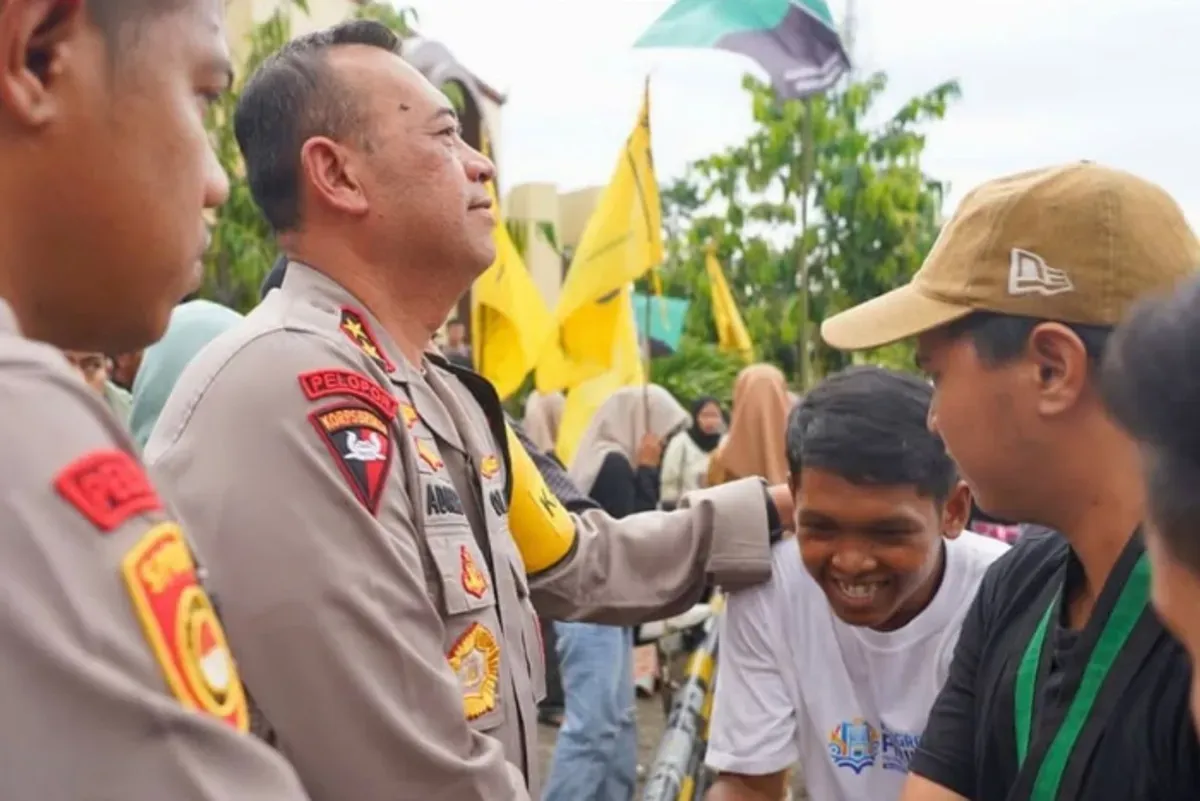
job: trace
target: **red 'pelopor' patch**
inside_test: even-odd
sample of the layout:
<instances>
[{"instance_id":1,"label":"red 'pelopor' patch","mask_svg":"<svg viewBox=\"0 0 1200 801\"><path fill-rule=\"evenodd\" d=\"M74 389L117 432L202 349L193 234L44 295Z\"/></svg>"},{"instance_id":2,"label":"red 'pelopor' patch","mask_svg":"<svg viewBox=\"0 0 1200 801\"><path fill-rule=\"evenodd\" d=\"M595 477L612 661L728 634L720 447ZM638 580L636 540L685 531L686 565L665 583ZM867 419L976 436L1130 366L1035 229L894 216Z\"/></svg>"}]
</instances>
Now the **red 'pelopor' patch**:
<instances>
[{"instance_id":1,"label":"red 'pelopor' patch","mask_svg":"<svg viewBox=\"0 0 1200 801\"><path fill-rule=\"evenodd\" d=\"M362 399L380 411L389 419L395 417L400 402L381 385L375 381L359 373L350 370L330 368L302 373L298 378L305 395L310 401L332 396L345 395Z\"/></svg>"},{"instance_id":2,"label":"red 'pelopor' patch","mask_svg":"<svg viewBox=\"0 0 1200 801\"><path fill-rule=\"evenodd\" d=\"M86 518L104 533L111 532L136 515L162 509L162 503L149 481L144 470L131 455L121 450L112 449L94 451L74 461L58 474L54 483L56 490Z\"/></svg>"}]
</instances>

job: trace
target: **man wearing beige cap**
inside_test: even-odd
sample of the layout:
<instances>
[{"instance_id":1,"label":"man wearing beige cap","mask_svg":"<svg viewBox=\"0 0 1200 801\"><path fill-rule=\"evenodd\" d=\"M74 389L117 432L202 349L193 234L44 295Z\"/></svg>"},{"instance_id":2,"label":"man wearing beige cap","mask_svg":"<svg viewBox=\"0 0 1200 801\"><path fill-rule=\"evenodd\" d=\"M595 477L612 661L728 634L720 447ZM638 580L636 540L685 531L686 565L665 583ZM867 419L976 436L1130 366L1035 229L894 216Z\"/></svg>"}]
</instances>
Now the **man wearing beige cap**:
<instances>
[{"instance_id":1,"label":"man wearing beige cap","mask_svg":"<svg viewBox=\"0 0 1200 801\"><path fill-rule=\"evenodd\" d=\"M1187 659L1148 607L1148 570L1139 529L1145 513L1136 446L1107 416L1094 381L1108 335L1138 298L1168 290L1200 266L1200 246L1175 202L1160 188L1134 176L1086 162L1014 175L985 184L968 195L910 284L824 321L821 336L834 348L860 351L915 336L918 363L936 385L929 426L940 433L985 510L998 516L1041 524L1056 531L1028 535L991 567L965 620L948 679L930 715L904 796L905 801L1038 801L1200 798L1200 749L1187 712L1190 677Z\"/></svg>"}]
</instances>

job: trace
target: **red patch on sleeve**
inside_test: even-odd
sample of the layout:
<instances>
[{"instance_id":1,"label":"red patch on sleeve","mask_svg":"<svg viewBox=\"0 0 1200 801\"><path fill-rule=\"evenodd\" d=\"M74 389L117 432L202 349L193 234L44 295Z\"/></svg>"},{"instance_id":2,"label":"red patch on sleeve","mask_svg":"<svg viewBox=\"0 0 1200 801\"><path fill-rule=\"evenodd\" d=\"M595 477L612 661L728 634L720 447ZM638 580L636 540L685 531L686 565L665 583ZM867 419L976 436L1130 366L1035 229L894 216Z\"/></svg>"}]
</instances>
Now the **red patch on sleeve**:
<instances>
[{"instance_id":1,"label":"red patch on sleeve","mask_svg":"<svg viewBox=\"0 0 1200 801\"><path fill-rule=\"evenodd\" d=\"M69 465L56 476L54 485L59 494L70 503L85 517L103 532L111 532L135 515L161 510L162 504L140 464L126 452L118 450L101 450L87 454Z\"/></svg>"},{"instance_id":2,"label":"red patch on sleeve","mask_svg":"<svg viewBox=\"0 0 1200 801\"><path fill-rule=\"evenodd\" d=\"M316 410L310 416L310 420L329 450L343 476L358 499L373 515L377 512L393 459L392 429L376 411L355 405L336 405Z\"/></svg>"},{"instance_id":3,"label":"red patch on sleeve","mask_svg":"<svg viewBox=\"0 0 1200 801\"><path fill-rule=\"evenodd\" d=\"M378 383L359 373L342 369L326 369L303 373L298 378L305 396L310 400L316 400L330 396L347 395L363 400L383 413L386 418L390 419L395 417L400 402Z\"/></svg>"}]
</instances>

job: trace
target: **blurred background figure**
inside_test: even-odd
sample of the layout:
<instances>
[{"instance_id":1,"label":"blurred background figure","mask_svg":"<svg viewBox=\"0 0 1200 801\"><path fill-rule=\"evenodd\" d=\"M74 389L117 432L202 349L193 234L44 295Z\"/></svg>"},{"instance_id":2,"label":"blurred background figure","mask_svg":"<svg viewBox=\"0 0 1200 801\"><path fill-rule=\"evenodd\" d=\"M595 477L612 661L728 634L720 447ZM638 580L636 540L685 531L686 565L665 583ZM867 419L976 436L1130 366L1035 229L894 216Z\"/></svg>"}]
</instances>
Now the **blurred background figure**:
<instances>
[{"instance_id":1,"label":"blurred background figure","mask_svg":"<svg viewBox=\"0 0 1200 801\"><path fill-rule=\"evenodd\" d=\"M586 623L556 622L557 648L565 695L565 711L542 801L629 801L634 795L637 773L637 746L633 668L633 635L631 629ZM657 385L620 388L600 406L584 433L569 474L574 483L616 519L656 508L659 498L659 468L663 441L689 424L690 416L668 391Z\"/></svg>"},{"instance_id":2,"label":"blurred background figure","mask_svg":"<svg viewBox=\"0 0 1200 801\"><path fill-rule=\"evenodd\" d=\"M474 369L471 348L467 339L465 324L460 320L454 319L447 323L445 333L445 343L441 350L448 360L457 366L469 369Z\"/></svg>"},{"instance_id":3,"label":"blurred background figure","mask_svg":"<svg viewBox=\"0 0 1200 801\"><path fill-rule=\"evenodd\" d=\"M681 496L704 486L709 467L710 455L718 446L725 429L725 415L716 397L703 396L694 401L691 408L692 421L690 427L674 436L665 448L661 469L660 507L670 510L676 507Z\"/></svg>"},{"instance_id":4,"label":"blurred background figure","mask_svg":"<svg viewBox=\"0 0 1200 801\"><path fill-rule=\"evenodd\" d=\"M711 486L742 478L758 476L773 484L787 483L788 475L784 438L787 417L794 402L783 373L773 365L763 363L746 367L739 374L734 385L731 420L728 434L710 458L707 483Z\"/></svg>"},{"instance_id":5,"label":"blurred background figure","mask_svg":"<svg viewBox=\"0 0 1200 801\"><path fill-rule=\"evenodd\" d=\"M129 424L131 400L128 392L115 384L111 379L112 362L105 354L88 352L65 351L64 355L80 374L84 380L105 402L115 417L125 426Z\"/></svg>"},{"instance_id":6,"label":"blurred background figure","mask_svg":"<svg viewBox=\"0 0 1200 801\"><path fill-rule=\"evenodd\" d=\"M158 342L146 350L133 383L132 404L128 422L139 449L144 447L173 388L185 366L207 345L241 319L242 315L224 306L205 300L195 300L177 306L173 312L165 336Z\"/></svg>"},{"instance_id":7,"label":"blurred background figure","mask_svg":"<svg viewBox=\"0 0 1200 801\"><path fill-rule=\"evenodd\" d=\"M565 397L562 392L540 393L535 390L530 393L525 402L522 426L529 439L544 453L553 455L565 404Z\"/></svg>"}]
</instances>

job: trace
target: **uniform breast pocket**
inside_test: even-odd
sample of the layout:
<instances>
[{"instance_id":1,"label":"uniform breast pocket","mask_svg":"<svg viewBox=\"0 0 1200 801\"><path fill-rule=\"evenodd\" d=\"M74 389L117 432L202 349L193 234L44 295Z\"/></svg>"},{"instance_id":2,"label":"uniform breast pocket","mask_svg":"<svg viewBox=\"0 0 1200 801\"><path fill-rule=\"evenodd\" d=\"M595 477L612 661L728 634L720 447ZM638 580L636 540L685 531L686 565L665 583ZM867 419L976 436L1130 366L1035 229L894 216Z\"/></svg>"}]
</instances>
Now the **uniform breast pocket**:
<instances>
[{"instance_id":1,"label":"uniform breast pocket","mask_svg":"<svg viewBox=\"0 0 1200 801\"><path fill-rule=\"evenodd\" d=\"M476 729L486 731L500 727L505 722L501 664L503 639L496 610L495 592L480 551L472 533L465 527L460 531L446 532L430 539L429 546L440 577L442 611L446 634L446 660L458 679L462 693L464 718Z\"/></svg>"},{"instance_id":2,"label":"uniform breast pocket","mask_svg":"<svg viewBox=\"0 0 1200 801\"><path fill-rule=\"evenodd\" d=\"M539 703L546 695L544 643L541 634L539 620L532 603L530 591L523 564L517 559L509 557L509 563L518 597L521 603L521 625L522 643L536 699Z\"/></svg>"}]
</instances>

